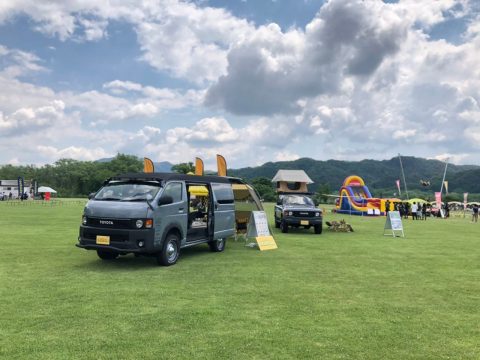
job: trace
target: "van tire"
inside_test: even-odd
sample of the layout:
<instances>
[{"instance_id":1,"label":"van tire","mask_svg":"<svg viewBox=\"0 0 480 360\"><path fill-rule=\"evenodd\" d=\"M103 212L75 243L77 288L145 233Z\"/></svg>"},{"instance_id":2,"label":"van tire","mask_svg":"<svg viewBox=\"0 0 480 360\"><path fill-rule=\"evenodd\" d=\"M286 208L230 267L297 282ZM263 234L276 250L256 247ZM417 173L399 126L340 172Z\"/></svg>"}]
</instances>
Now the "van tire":
<instances>
[{"instance_id":1,"label":"van tire","mask_svg":"<svg viewBox=\"0 0 480 360\"><path fill-rule=\"evenodd\" d=\"M280 222L275 219L275 228L280 228Z\"/></svg>"},{"instance_id":2,"label":"van tire","mask_svg":"<svg viewBox=\"0 0 480 360\"><path fill-rule=\"evenodd\" d=\"M212 252L223 252L225 248L226 244L226 239L222 238L224 239L220 239L212 241L211 241L208 243L209 247Z\"/></svg>"},{"instance_id":3,"label":"van tire","mask_svg":"<svg viewBox=\"0 0 480 360\"><path fill-rule=\"evenodd\" d=\"M323 228L322 224L319 224L314 226L314 230L315 234L321 234L323 229Z\"/></svg>"},{"instance_id":4,"label":"van tire","mask_svg":"<svg viewBox=\"0 0 480 360\"><path fill-rule=\"evenodd\" d=\"M178 235L174 232L170 232L166 237L161 250L157 255L156 259L158 264L164 266L169 266L174 265L177 261L180 255L180 240Z\"/></svg>"},{"instance_id":5,"label":"van tire","mask_svg":"<svg viewBox=\"0 0 480 360\"><path fill-rule=\"evenodd\" d=\"M115 259L120 255L116 252L114 252L102 250L97 250L97 254L100 259L105 260L113 260Z\"/></svg>"},{"instance_id":6,"label":"van tire","mask_svg":"<svg viewBox=\"0 0 480 360\"><path fill-rule=\"evenodd\" d=\"M284 233L288 233L288 224L284 221L282 221L280 227L281 225L281 232Z\"/></svg>"}]
</instances>

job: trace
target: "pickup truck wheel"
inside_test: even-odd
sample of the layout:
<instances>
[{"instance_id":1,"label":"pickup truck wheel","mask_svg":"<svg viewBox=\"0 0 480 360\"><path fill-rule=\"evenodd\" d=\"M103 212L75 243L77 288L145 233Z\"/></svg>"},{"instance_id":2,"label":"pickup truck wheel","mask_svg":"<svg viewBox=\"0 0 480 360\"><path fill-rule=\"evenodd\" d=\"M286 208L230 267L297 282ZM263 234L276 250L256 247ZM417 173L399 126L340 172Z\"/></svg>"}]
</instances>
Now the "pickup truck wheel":
<instances>
[{"instance_id":1,"label":"pickup truck wheel","mask_svg":"<svg viewBox=\"0 0 480 360\"><path fill-rule=\"evenodd\" d=\"M112 260L116 259L119 255L117 252L113 252L102 250L97 250L97 254L100 259L105 260Z\"/></svg>"},{"instance_id":2,"label":"pickup truck wheel","mask_svg":"<svg viewBox=\"0 0 480 360\"><path fill-rule=\"evenodd\" d=\"M212 252L223 252L225 248L226 242L226 240L224 239L217 239L219 240L215 240L208 243L209 247Z\"/></svg>"},{"instance_id":3,"label":"pickup truck wheel","mask_svg":"<svg viewBox=\"0 0 480 360\"><path fill-rule=\"evenodd\" d=\"M314 226L314 230L315 234L321 234L322 232L323 227L322 224L319 224Z\"/></svg>"},{"instance_id":4,"label":"pickup truck wheel","mask_svg":"<svg viewBox=\"0 0 480 360\"><path fill-rule=\"evenodd\" d=\"M180 241L179 236L175 233L171 233L167 235L165 240L161 251L157 255L157 263L160 265L167 266L174 265L177 261L179 257L180 253L180 244L179 246Z\"/></svg>"},{"instance_id":5,"label":"pickup truck wheel","mask_svg":"<svg viewBox=\"0 0 480 360\"><path fill-rule=\"evenodd\" d=\"M280 227L281 225L281 229L282 233L288 233L288 224L284 221L282 221Z\"/></svg>"}]
</instances>

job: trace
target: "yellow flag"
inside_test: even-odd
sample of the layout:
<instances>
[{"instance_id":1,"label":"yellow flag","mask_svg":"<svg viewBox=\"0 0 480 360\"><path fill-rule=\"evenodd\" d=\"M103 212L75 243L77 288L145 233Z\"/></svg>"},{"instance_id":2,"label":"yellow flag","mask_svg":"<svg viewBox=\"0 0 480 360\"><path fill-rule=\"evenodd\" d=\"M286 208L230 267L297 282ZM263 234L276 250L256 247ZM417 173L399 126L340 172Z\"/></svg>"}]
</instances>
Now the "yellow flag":
<instances>
[{"instance_id":1,"label":"yellow flag","mask_svg":"<svg viewBox=\"0 0 480 360\"><path fill-rule=\"evenodd\" d=\"M154 171L154 165L151 159L144 157L144 172L147 173L153 173Z\"/></svg>"},{"instance_id":2,"label":"yellow flag","mask_svg":"<svg viewBox=\"0 0 480 360\"><path fill-rule=\"evenodd\" d=\"M227 166L225 158L221 155L217 154L217 161L218 175L221 176L227 176Z\"/></svg>"},{"instance_id":3,"label":"yellow flag","mask_svg":"<svg viewBox=\"0 0 480 360\"><path fill-rule=\"evenodd\" d=\"M444 181L444 185L446 190L447 195L448 193L448 181Z\"/></svg>"},{"instance_id":4,"label":"yellow flag","mask_svg":"<svg viewBox=\"0 0 480 360\"><path fill-rule=\"evenodd\" d=\"M196 156L195 163L195 175L200 175L200 176L204 175L204 167L203 160L197 157Z\"/></svg>"}]
</instances>

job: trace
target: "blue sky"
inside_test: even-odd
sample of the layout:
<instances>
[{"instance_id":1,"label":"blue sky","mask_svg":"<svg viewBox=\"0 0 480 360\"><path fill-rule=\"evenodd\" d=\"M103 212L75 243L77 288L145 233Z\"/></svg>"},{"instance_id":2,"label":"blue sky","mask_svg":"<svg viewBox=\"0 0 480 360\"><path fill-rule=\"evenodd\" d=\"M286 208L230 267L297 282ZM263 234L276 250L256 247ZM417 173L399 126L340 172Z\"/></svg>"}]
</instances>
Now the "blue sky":
<instances>
[{"instance_id":1,"label":"blue sky","mask_svg":"<svg viewBox=\"0 0 480 360\"><path fill-rule=\"evenodd\" d=\"M383 159L402 154L442 159L449 158L451 162L480 164L480 86L478 60L480 56L480 7L474 0L389 1L295 0L233 1L125 0L86 2L71 0L55 3L45 1L23 0L8 2L0 7L0 164L46 164L65 157L83 160L94 160L121 152L149 157L157 161L185 162L199 155L213 168L216 153L225 154L230 167L254 166L269 161L289 160L300 158L359 160L366 158Z\"/></svg>"}]
</instances>

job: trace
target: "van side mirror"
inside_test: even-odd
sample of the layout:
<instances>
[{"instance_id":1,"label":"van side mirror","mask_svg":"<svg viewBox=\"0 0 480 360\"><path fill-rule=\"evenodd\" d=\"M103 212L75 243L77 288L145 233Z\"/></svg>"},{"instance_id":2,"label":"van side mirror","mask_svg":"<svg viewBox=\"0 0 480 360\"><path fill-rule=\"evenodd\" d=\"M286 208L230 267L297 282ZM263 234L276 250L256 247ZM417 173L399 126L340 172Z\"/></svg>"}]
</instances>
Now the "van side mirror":
<instances>
[{"instance_id":1,"label":"van side mirror","mask_svg":"<svg viewBox=\"0 0 480 360\"><path fill-rule=\"evenodd\" d=\"M88 195L88 199L90 200L94 198L96 194L97 193L93 192Z\"/></svg>"},{"instance_id":2,"label":"van side mirror","mask_svg":"<svg viewBox=\"0 0 480 360\"><path fill-rule=\"evenodd\" d=\"M171 204L173 203L173 199L172 196L168 195L163 195L159 200L158 204L159 206Z\"/></svg>"}]
</instances>

